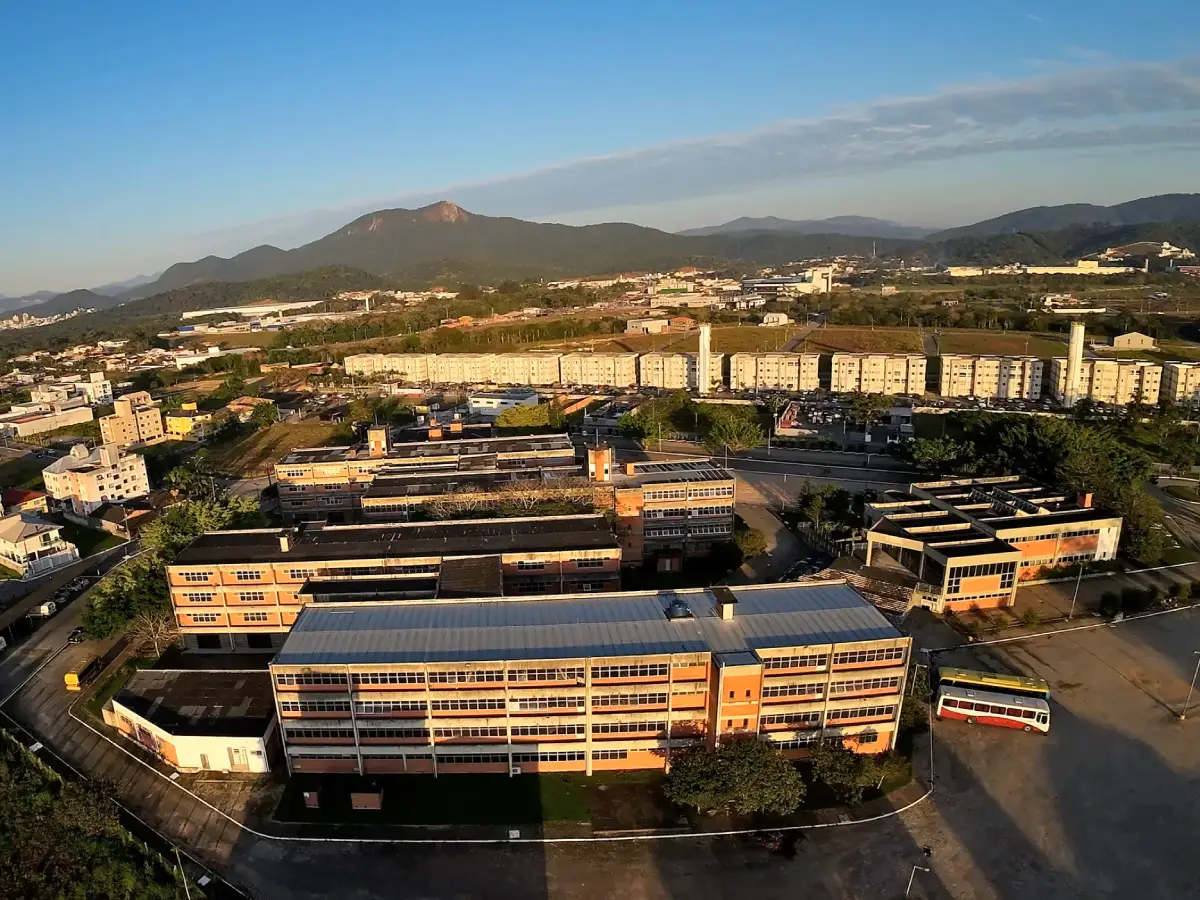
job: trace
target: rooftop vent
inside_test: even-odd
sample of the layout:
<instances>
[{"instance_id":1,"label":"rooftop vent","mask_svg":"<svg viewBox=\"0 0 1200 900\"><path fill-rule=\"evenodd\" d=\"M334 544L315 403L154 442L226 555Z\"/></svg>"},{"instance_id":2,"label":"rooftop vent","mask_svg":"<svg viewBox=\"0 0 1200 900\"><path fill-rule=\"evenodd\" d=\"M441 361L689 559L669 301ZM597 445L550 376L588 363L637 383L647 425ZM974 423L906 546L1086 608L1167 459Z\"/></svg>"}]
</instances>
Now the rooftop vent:
<instances>
[{"instance_id":1,"label":"rooftop vent","mask_svg":"<svg viewBox=\"0 0 1200 900\"><path fill-rule=\"evenodd\" d=\"M679 620L693 618L693 613L685 601L678 597L674 597L670 602L665 609L665 616L670 620Z\"/></svg>"}]
</instances>

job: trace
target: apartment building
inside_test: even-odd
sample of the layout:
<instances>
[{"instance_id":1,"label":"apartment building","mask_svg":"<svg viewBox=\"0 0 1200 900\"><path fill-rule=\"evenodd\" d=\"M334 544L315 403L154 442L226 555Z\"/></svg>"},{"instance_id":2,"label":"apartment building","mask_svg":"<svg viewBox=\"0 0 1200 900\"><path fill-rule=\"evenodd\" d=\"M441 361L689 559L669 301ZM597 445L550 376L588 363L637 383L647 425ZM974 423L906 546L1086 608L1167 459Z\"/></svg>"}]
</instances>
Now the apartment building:
<instances>
[{"instance_id":1,"label":"apartment building","mask_svg":"<svg viewBox=\"0 0 1200 900\"><path fill-rule=\"evenodd\" d=\"M62 538L60 525L23 512L16 512L0 517L0 566L14 570L25 580L38 577L78 561L80 557L76 546Z\"/></svg>"},{"instance_id":2,"label":"apartment building","mask_svg":"<svg viewBox=\"0 0 1200 900\"><path fill-rule=\"evenodd\" d=\"M112 384L106 379L103 372L91 372L85 377L81 375L67 375L50 382L46 382L31 388L31 401L37 403L61 402L78 397L83 399L86 404L93 406L104 405L113 402Z\"/></svg>"},{"instance_id":3,"label":"apartment building","mask_svg":"<svg viewBox=\"0 0 1200 900\"><path fill-rule=\"evenodd\" d=\"M558 384L560 379L560 353L504 353L495 355L492 365L492 383L499 384L538 386L549 386Z\"/></svg>"},{"instance_id":4,"label":"apartment building","mask_svg":"<svg viewBox=\"0 0 1200 900\"><path fill-rule=\"evenodd\" d=\"M1014 399L1037 400L1041 398L1044 363L1039 358L1027 356L1008 357L1004 356L943 354L941 358L940 393L947 397L974 397L982 399Z\"/></svg>"},{"instance_id":5,"label":"apartment building","mask_svg":"<svg viewBox=\"0 0 1200 900\"><path fill-rule=\"evenodd\" d=\"M188 649L248 651L277 648L304 604L317 599L337 602L438 597L470 597L615 590L620 583L621 550L611 529L602 515L544 517L269 529L205 533L193 541L167 569L167 580L178 624Z\"/></svg>"},{"instance_id":6,"label":"apartment building","mask_svg":"<svg viewBox=\"0 0 1200 900\"><path fill-rule=\"evenodd\" d=\"M1145 360L1101 359L1081 359L1078 365L1077 397L1099 403L1121 406L1137 403L1155 406L1159 400L1163 376L1163 365ZM1055 357L1051 362L1050 380L1051 392L1059 403L1066 403L1068 391L1068 359Z\"/></svg>"},{"instance_id":7,"label":"apartment building","mask_svg":"<svg viewBox=\"0 0 1200 900\"><path fill-rule=\"evenodd\" d=\"M912 644L875 607L844 582L828 582L519 599L313 605L303 611L270 668L289 773L430 774L669 770L673 755L700 741L712 747L733 739L759 739L796 758L817 741L837 740L862 753L894 748Z\"/></svg>"},{"instance_id":8,"label":"apartment building","mask_svg":"<svg viewBox=\"0 0 1200 900\"><path fill-rule=\"evenodd\" d=\"M814 391L819 389L819 353L769 353L736 353L730 356L729 386L731 390L756 392L766 390L791 391Z\"/></svg>"},{"instance_id":9,"label":"apartment building","mask_svg":"<svg viewBox=\"0 0 1200 900\"><path fill-rule=\"evenodd\" d=\"M641 386L672 390L683 390L700 391L699 357L697 353L649 353L638 356L638 382ZM704 393L722 386L722 375L723 353L710 353L708 372L709 383Z\"/></svg>"},{"instance_id":10,"label":"apartment building","mask_svg":"<svg viewBox=\"0 0 1200 900\"><path fill-rule=\"evenodd\" d=\"M832 357L831 378L831 391L835 393L858 393L896 395L919 395L925 392L926 359L923 355L905 354L834 353Z\"/></svg>"},{"instance_id":11,"label":"apartment building","mask_svg":"<svg viewBox=\"0 0 1200 900\"><path fill-rule=\"evenodd\" d=\"M611 485L617 535L626 565L640 565L652 561L660 571L681 571L686 558L707 555L715 544L732 540L734 531L735 480L732 474L707 458L633 462L620 466L614 462L612 449L602 446L587 449L588 474L591 481L599 486Z\"/></svg>"},{"instance_id":12,"label":"apartment building","mask_svg":"<svg viewBox=\"0 0 1200 900\"><path fill-rule=\"evenodd\" d=\"M495 438L468 438L449 440L433 440L392 444L387 428L370 428L366 444L359 447L333 447L300 449L288 453L274 468L284 520L322 520L357 521L361 514L362 498L378 475L462 473L495 469L517 477L545 477L549 474L577 474L581 471L572 442L567 434Z\"/></svg>"},{"instance_id":13,"label":"apartment building","mask_svg":"<svg viewBox=\"0 0 1200 900\"><path fill-rule=\"evenodd\" d=\"M106 444L89 451L85 444L75 444L67 455L54 461L43 470L43 479L48 494L61 507L69 507L76 515L87 516L104 503L117 503L147 495L150 489L145 459L141 454L123 452L118 446Z\"/></svg>"},{"instance_id":14,"label":"apartment building","mask_svg":"<svg viewBox=\"0 0 1200 900\"><path fill-rule=\"evenodd\" d=\"M937 612L1012 606L1020 583L1037 577L1045 569L1078 563L1112 560L1116 556L1123 519L1092 506L1092 495L1070 496L1016 475L916 483L906 492L888 492L867 506L867 565L871 566L875 552L882 549L916 576L931 605Z\"/></svg>"},{"instance_id":15,"label":"apartment building","mask_svg":"<svg viewBox=\"0 0 1200 900\"><path fill-rule=\"evenodd\" d=\"M161 410L155 405L149 393L142 391L123 395L114 401L114 414L99 419L103 443L120 447L153 442L163 439L165 434Z\"/></svg>"},{"instance_id":16,"label":"apartment building","mask_svg":"<svg viewBox=\"0 0 1200 900\"><path fill-rule=\"evenodd\" d=\"M626 388L635 386L638 382L637 365L637 353L608 353L576 352L562 355L560 362L561 369L560 381L563 385Z\"/></svg>"},{"instance_id":17,"label":"apartment building","mask_svg":"<svg viewBox=\"0 0 1200 900\"><path fill-rule=\"evenodd\" d=\"M384 377L404 382L421 384L431 382L429 363L432 354L358 354L345 357L344 362L346 375L374 380Z\"/></svg>"},{"instance_id":18,"label":"apartment building","mask_svg":"<svg viewBox=\"0 0 1200 900\"><path fill-rule=\"evenodd\" d=\"M179 409L167 411L163 416L167 436L176 440L204 441L213 434L216 428L216 412L207 410L199 410L195 402L183 403Z\"/></svg>"},{"instance_id":19,"label":"apartment building","mask_svg":"<svg viewBox=\"0 0 1200 900\"><path fill-rule=\"evenodd\" d=\"M1190 362L1169 362L1164 364L1164 371L1160 394L1166 400L1172 404L1190 406L1200 405L1200 363Z\"/></svg>"}]
</instances>

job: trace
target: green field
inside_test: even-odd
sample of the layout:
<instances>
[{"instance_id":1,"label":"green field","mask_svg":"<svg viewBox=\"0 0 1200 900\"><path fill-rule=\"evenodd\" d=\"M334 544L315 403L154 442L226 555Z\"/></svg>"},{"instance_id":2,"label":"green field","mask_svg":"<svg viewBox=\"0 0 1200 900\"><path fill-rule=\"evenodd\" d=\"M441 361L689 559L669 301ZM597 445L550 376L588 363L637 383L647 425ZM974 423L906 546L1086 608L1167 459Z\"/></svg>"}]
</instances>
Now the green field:
<instances>
[{"instance_id":1,"label":"green field","mask_svg":"<svg viewBox=\"0 0 1200 900\"><path fill-rule=\"evenodd\" d=\"M45 489L41 472L52 460L28 455L21 457L7 460L0 464L0 488L16 487L39 490Z\"/></svg>"},{"instance_id":2,"label":"green field","mask_svg":"<svg viewBox=\"0 0 1200 900\"><path fill-rule=\"evenodd\" d=\"M1022 332L1002 332L975 330L941 331L936 338L941 354L954 354L1029 355L1044 359L1067 354L1067 343L1053 335Z\"/></svg>"},{"instance_id":3,"label":"green field","mask_svg":"<svg viewBox=\"0 0 1200 900\"><path fill-rule=\"evenodd\" d=\"M923 353L922 330L915 328L873 328L869 326L824 326L808 332L794 349L798 352L901 353Z\"/></svg>"}]
</instances>

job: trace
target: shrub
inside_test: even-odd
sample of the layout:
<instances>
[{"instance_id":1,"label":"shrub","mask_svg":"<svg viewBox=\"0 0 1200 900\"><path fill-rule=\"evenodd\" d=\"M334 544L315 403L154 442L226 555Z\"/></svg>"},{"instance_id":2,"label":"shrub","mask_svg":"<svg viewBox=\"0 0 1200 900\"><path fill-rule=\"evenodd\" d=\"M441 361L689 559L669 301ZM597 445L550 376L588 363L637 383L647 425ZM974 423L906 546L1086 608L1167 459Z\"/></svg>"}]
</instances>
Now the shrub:
<instances>
[{"instance_id":1,"label":"shrub","mask_svg":"<svg viewBox=\"0 0 1200 900\"><path fill-rule=\"evenodd\" d=\"M814 779L829 787L843 802L852 805L860 803L866 791L874 788L883 781L896 776L903 770L905 762L893 753L871 754L858 753L844 746L840 738L815 744L810 750L810 759Z\"/></svg>"},{"instance_id":2,"label":"shrub","mask_svg":"<svg viewBox=\"0 0 1200 900\"><path fill-rule=\"evenodd\" d=\"M1191 582L1182 582L1173 584L1170 589L1170 596L1180 602L1186 602L1190 599L1192 591L1192 586Z\"/></svg>"},{"instance_id":3,"label":"shrub","mask_svg":"<svg viewBox=\"0 0 1200 900\"><path fill-rule=\"evenodd\" d=\"M806 787L795 766L767 743L753 739L743 739L726 743L713 750L703 746L691 747L675 758L663 792L672 802L702 811L732 810L744 815L763 813L785 815L795 810L803 800Z\"/></svg>"},{"instance_id":4,"label":"shrub","mask_svg":"<svg viewBox=\"0 0 1200 900\"><path fill-rule=\"evenodd\" d=\"M1122 598L1117 593L1109 591L1102 594L1100 607L1103 615L1108 616L1112 616L1121 611L1122 607Z\"/></svg>"},{"instance_id":5,"label":"shrub","mask_svg":"<svg viewBox=\"0 0 1200 900\"><path fill-rule=\"evenodd\" d=\"M1027 626L1033 627L1039 625L1042 619L1034 609L1028 609L1021 615L1021 622Z\"/></svg>"}]
</instances>

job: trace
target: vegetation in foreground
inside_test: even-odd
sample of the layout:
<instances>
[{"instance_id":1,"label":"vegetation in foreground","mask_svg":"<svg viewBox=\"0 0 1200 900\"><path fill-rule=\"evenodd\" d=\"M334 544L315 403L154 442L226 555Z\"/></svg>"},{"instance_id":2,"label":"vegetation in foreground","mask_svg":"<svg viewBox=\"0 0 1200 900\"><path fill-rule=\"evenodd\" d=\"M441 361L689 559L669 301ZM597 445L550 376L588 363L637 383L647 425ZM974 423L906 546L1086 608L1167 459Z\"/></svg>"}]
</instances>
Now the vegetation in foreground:
<instances>
[{"instance_id":1,"label":"vegetation in foreground","mask_svg":"<svg viewBox=\"0 0 1200 900\"><path fill-rule=\"evenodd\" d=\"M96 782L66 782L31 755L7 733L0 733L0 874L0 895L27 900L174 900L185 897L184 887L170 867L127 833L119 824L115 806ZM202 897L201 892L193 886L191 897Z\"/></svg>"}]
</instances>

